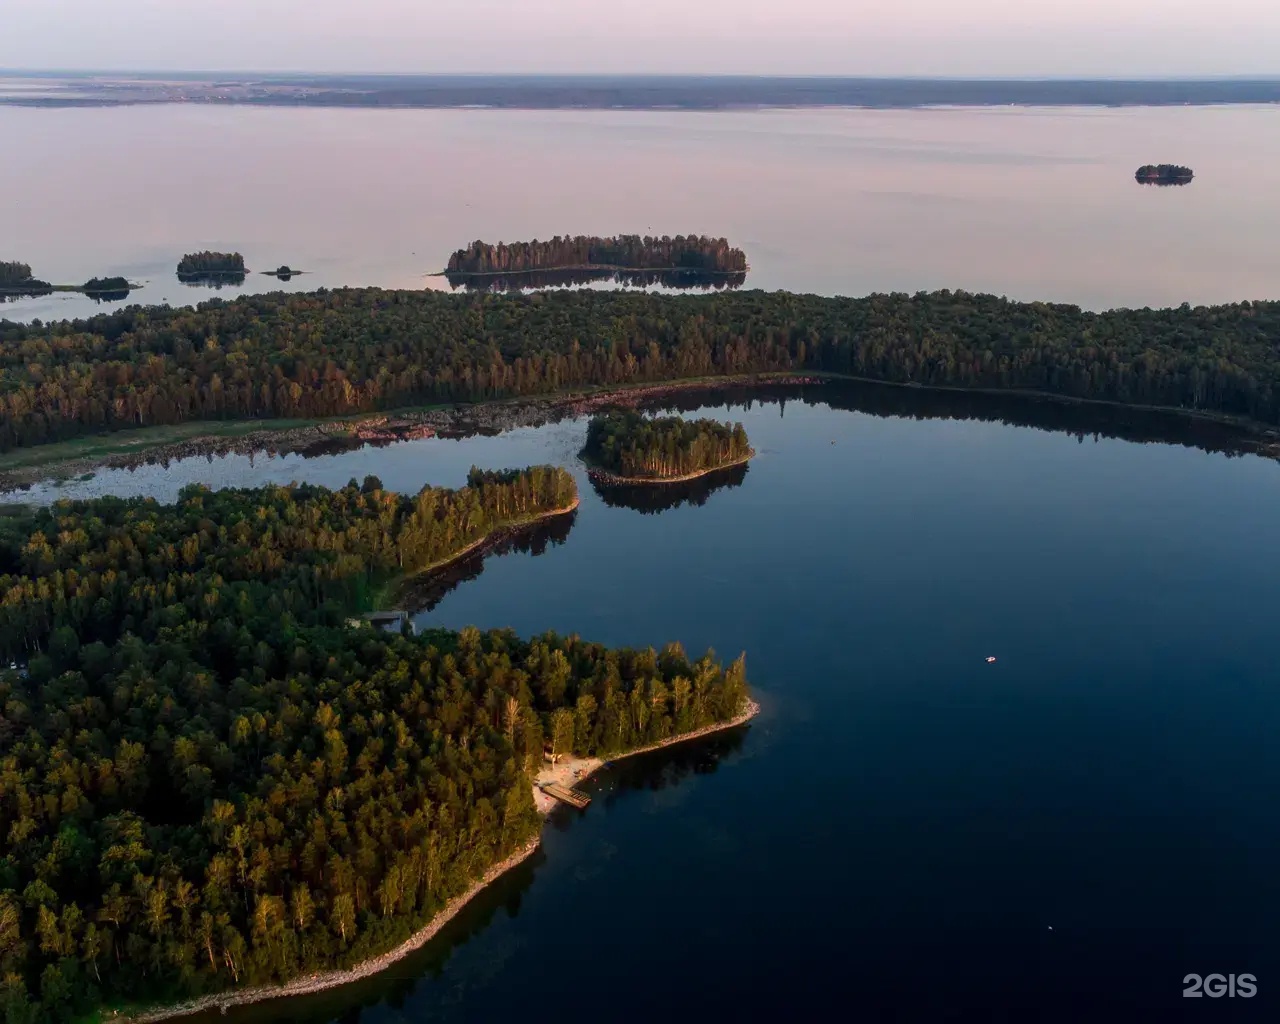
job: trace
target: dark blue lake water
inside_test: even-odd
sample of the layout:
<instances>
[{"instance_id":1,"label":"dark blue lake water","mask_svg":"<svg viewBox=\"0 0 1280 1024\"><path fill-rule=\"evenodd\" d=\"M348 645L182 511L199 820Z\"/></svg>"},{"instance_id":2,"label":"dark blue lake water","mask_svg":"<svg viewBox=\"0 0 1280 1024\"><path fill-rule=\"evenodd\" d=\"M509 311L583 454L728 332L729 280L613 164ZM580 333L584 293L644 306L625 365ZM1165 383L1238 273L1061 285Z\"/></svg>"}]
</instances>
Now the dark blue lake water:
<instances>
[{"instance_id":1,"label":"dark blue lake water","mask_svg":"<svg viewBox=\"0 0 1280 1024\"><path fill-rule=\"evenodd\" d=\"M515 1017L605 1020L1072 1020L1265 1019L1280 987L1277 788L1280 784L1274 618L1280 593L1280 466L1265 458L1091 436L1090 430L1219 444L1223 437L1163 417L879 388L814 389L726 407L726 397L708 399L699 413L743 421L759 454L745 473L710 483L677 508L640 510L596 493L582 475L583 505L553 536L474 564L419 622L572 631L609 644L659 646L671 640L731 657L743 650L763 713L747 730L623 765L595 780L592 807L552 818L541 855L478 899L434 944L363 986L232 1014L239 1021L496 1021ZM62 491L172 494L181 483L304 479L336 485L371 472L396 489L462 482L468 467L573 461L586 425L569 420L496 437L413 442L319 458L197 460L97 477ZM1257 997L1183 1000L1184 974L1256 974Z\"/></svg>"}]
</instances>

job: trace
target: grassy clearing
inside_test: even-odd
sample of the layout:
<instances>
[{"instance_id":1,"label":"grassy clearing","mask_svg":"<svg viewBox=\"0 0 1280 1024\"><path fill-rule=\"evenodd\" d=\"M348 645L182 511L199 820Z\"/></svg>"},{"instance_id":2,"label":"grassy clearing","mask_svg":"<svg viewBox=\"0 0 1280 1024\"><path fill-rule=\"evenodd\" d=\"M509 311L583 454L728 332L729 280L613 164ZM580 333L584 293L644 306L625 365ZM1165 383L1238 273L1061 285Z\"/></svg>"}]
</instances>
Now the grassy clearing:
<instances>
[{"instance_id":1,"label":"grassy clearing","mask_svg":"<svg viewBox=\"0 0 1280 1024\"><path fill-rule=\"evenodd\" d=\"M95 460L118 454L130 454L199 437L235 437L259 431L281 430L307 426L319 420L279 420L219 421L195 421L169 426L148 427L91 436L19 449L0 454L0 472L73 460Z\"/></svg>"}]
</instances>

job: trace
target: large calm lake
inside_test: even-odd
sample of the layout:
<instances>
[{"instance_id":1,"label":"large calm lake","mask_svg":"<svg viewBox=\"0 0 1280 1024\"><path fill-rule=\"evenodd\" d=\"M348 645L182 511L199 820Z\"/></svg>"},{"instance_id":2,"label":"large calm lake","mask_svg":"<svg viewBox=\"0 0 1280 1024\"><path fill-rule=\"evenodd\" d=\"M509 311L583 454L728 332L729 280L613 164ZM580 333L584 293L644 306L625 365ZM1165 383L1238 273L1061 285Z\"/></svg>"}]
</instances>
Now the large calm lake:
<instances>
[{"instance_id":1,"label":"large calm lake","mask_svg":"<svg viewBox=\"0 0 1280 1024\"><path fill-rule=\"evenodd\" d=\"M867 385L812 387L684 400L684 412L743 421L759 453L746 470L664 497L596 492L576 462L586 423L572 419L493 437L408 442L317 457L193 459L30 491L28 500L105 493L174 496L181 485L301 480L334 485L372 473L397 490L463 483L468 468L554 462L574 468L584 497L576 515L504 552L466 564L453 585L428 596L419 624L571 631L612 645L661 645L668 641L746 659L764 713L747 730L620 765L589 783L595 799L585 814L558 813L545 830L545 852L483 895L435 942L378 978L347 990L232 1013L232 1022L498 1021L529 1017L601 1021L1170 1020L1186 1009L1266 1016L1280 982L1280 843L1276 610L1280 605L1280 469L1273 460L1215 452L1226 436L1159 415ZM1255 973L1259 996L1229 1006L1182 1000L1185 973Z\"/></svg>"},{"instance_id":2,"label":"large calm lake","mask_svg":"<svg viewBox=\"0 0 1280 1024\"><path fill-rule=\"evenodd\" d=\"M570 111L260 109L172 105L107 109L0 109L0 260L23 260L43 279L66 285L117 273L144 285L129 302L181 304L254 290L352 285L445 286L423 275L441 269L451 251L472 241L547 238L558 233L720 234L746 249L752 266L748 286L834 294L957 288L1102 307L1222 302L1275 297L1280 274L1280 107L1078 109L780 110L717 113ZM174 269L181 254L205 248L241 251L255 272L285 264L310 272L283 285L261 273L219 292L179 284ZM9 318L63 318L101 310L89 298L60 295L0 307ZM1186 188L1139 187L1132 172L1148 161L1190 164L1197 178Z\"/></svg>"},{"instance_id":3,"label":"large calm lake","mask_svg":"<svg viewBox=\"0 0 1280 1024\"><path fill-rule=\"evenodd\" d=\"M233 1013L232 1022L603 1021L1064 1020L1272 1019L1280 978L1279 706L1274 633L1280 598L1280 469L1273 460L1222 454L1229 439L1170 417L877 387L827 387L685 401L685 411L743 420L760 455L746 469L665 497L596 492L576 466L586 424L572 419L488 438L410 442L314 457L196 459L33 488L21 501L108 493L172 498L183 484L340 483L372 473L397 490L463 483L467 469L553 462L575 467L584 497L577 515L462 570L422 599L421 624L571 631L605 643L744 651L764 712L749 729L626 763L594 780L591 808L551 819L541 854L487 892L425 950L359 987ZM196 248L240 249L255 270L286 263L310 272L286 286L443 286L424 277L465 242L613 232L724 234L750 254L748 286L846 294L952 287L1102 307L1218 302L1280 296L1280 108L717 112L713 113L278 110L168 106L91 110L0 109L0 259L21 259L58 284L114 273L146 283L129 301L184 303L283 286L264 275L217 293L175 281L177 257ZM1183 1000L1184 974L1256 974L1255 999ZM102 309L85 298L58 296L0 306L7 317L65 317ZM1138 187L1132 170L1161 160L1192 165L1197 179L1187 188Z\"/></svg>"}]
</instances>

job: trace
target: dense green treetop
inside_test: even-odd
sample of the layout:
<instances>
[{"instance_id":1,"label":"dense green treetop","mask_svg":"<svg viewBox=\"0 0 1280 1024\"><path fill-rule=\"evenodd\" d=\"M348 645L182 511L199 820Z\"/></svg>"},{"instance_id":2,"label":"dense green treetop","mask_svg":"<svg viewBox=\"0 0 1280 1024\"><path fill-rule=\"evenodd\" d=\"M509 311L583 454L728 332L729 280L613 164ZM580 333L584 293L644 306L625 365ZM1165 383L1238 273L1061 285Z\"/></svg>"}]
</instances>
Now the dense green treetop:
<instances>
[{"instance_id":1,"label":"dense green treetop","mask_svg":"<svg viewBox=\"0 0 1280 1024\"><path fill-rule=\"evenodd\" d=\"M1136 179L1142 183L1171 184L1185 184L1193 179L1194 174L1191 168L1179 165L1170 164L1148 165L1141 166L1135 173Z\"/></svg>"},{"instance_id":2,"label":"dense green treetop","mask_svg":"<svg viewBox=\"0 0 1280 1024\"><path fill-rule=\"evenodd\" d=\"M614 386L711 375L786 370L830 372L890 381L977 388L1037 390L1067 396L1210 411L1280 424L1280 302L1089 312L1070 305L1019 302L960 292L874 295L858 299L748 291L692 296L586 291L518 296L347 289L260 295L206 303L197 309L137 306L79 321L24 325L0 321L0 450L126 427L222 418L335 416L428 402L484 400L594 385Z\"/></svg>"},{"instance_id":3,"label":"dense green treetop","mask_svg":"<svg viewBox=\"0 0 1280 1024\"><path fill-rule=\"evenodd\" d=\"M618 409L593 417L589 423L583 455L590 464L617 477L637 479L668 479L709 471L739 462L750 456L751 449L742 423L728 424L709 419L689 420L674 416L649 418L631 409Z\"/></svg>"},{"instance_id":4,"label":"dense green treetop","mask_svg":"<svg viewBox=\"0 0 1280 1024\"><path fill-rule=\"evenodd\" d=\"M746 254L740 249L731 247L726 239L701 236L656 237L626 235L609 238L582 236L556 236L552 240L493 244L477 241L467 248L456 251L449 259L447 273L475 273L514 272L587 267L613 267L631 269L682 269L739 273L747 270Z\"/></svg>"},{"instance_id":5,"label":"dense green treetop","mask_svg":"<svg viewBox=\"0 0 1280 1024\"><path fill-rule=\"evenodd\" d=\"M83 285L83 290L88 293L101 292L109 292L114 293L123 292L127 293L130 289L130 282L124 277L116 276L104 278L92 278Z\"/></svg>"},{"instance_id":6,"label":"dense green treetop","mask_svg":"<svg viewBox=\"0 0 1280 1024\"><path fill-rule=\"evenodd\" d=\"M32 275L31 267L27 264L15 261L0 261L0 287L17 286L31 279Z\"/></svg>"},{"instance_id":7,"label":"dense green treetop","mask_svg":"<svg viewBox=\"0 0 1280 1024\"><path fill-rule=\"evenodd\" d=\"M527 771L540 765L545 747L606 755L735 716L747 696L741 660L725 669L709 656L692 662L679 650L614 650L551 634L526 642L505 631L393 635L344 624L380 581L458 550L479 533L571 501L573 481L563 470L545 468L511 473L472 473L467 489L402 496L385 492L374 477L335 491L305 486L219 491L188 487L175 505L111 498L66 503L0 520L0 638L23 668L0 673L0 1019L15 1023L66 1020L116 1002L167 1000L351 964L396 945L494 863L529 840L538 828Z\"/></svg>"},{"instance_id":8,"label":"dense green treetop","mask_svg":"<svg viewBox=\"0 0 1280 1024\"><path fill-rule=\"evenodd\" d=\"M239 253L221 253L209 251L203 251L198 253L186 254L182 257L177 266L178 276L192 276L215 273L244 274L246 271L244 257Z\"/></svg>"}]
</instances>

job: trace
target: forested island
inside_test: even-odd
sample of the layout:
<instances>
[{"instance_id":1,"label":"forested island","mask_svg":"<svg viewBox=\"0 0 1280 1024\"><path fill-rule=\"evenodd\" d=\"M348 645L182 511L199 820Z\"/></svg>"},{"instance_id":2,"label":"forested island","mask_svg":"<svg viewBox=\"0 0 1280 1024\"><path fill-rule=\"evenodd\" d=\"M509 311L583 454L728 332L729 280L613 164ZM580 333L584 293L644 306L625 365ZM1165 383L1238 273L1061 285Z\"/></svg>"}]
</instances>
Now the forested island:
<instances>
[{"instance_id":1,"label":"forested island","mask_svg":"<svg viewBox=\"0 0 1280 1024\"><path fill-rule=\"evenodd\" d=\"M556 270L610 270L614 271L685 270L707 273L745 273L748 269L745 252L730 246L726 239L695 236L657 237L624 235L607 238L584 236L555 236L552 240L493 244L478 241L452 254L446 268L446 275L506 274Z\"/></svg>"},{"instance_id":2,"label":"forested island","mask_svg":"<svg viewBox=\"0 0 1280 1024\"><path fill-rule=\"evenodd\" d=\"M223 253L208 251L185 254L177 264L177 276L183 283L228 283L243 282L247 272L243 256L239 253Z\"/></svg>"},{"instance_id":3,"label":"forested island","mask_svg":"<svg viewBox=\"0 0 1280 1024\"><path fill-rule=\"evenodd\" d=\"M593 269L542 270L475 274L448 272L444 275L453 290L497 293L559 288L573 288L591 284L610 283L626 288L644 288L659 287L683 291L692 290L708 291L741 288L746 282L747 273L708 271L692 269L670 270L617 270L599 268Z\"/></svg>"},{"instance_id":4,"label":"forested island","mask_svg":"<svg viewBox=\"0 0 1280 1024\"><path fill-rule=\"evenodd\" d=\"M1072 305L1020 302L962 292L874 295L859 299L745 291L693 296L591 291L502 296L369 289L276 293L205 303L199 308L131 307L76 321L28 325L0 321L0 450L128 428L206 420L336 417L427 403L470 402L727 375L796 372L960 388L1035 391L1064 397L1153 406L1280 425L1280 301L1090 313Z\"/></svg>"},{"instance_id":5,"label":"forested island","mask_svg":"<svg viewBox=\"0 0 1280 1024\"><path fill-rule=\"evenodd\" d=\"M1166 185L1184 185L1191 182L1194 175L1192 169L1184 166L1169 164L1144 165L1135 172L1135 177L1138 182L1143 184Z\"/></svg>"},{"instance_id":6,"label":"forested island","mask_svg":"<svg viewBox=\"0 0 1280 1024\"><path fill-rule=\"evenodd\" d=\"M676 416L647 417L631 409L617 409L595 416L590 420L582 456L594 473L615 484L648 484L686 481L720 469L744 463L754 455L742 424L721 423L710 419L688 420Z\"/></svg>"},{"instance_id":7,"label":"forested island","mask_svg":"<svg viewBox=\"0 0 1280 1024\"><path fill-rule=\"evenodd\" d=\"M7 288L16 288L32 281L32 270L29 264L16 261L0 261L0 287Z\"/></svg>"},{"instance_id":8,"label":"forested island","mask_svg":"<svg viewBox=\"0 0 1280 1024\"><path fill-rule=\"evenodd\" d=\"M431 920L445 903L531 841L539 829L530 780L547 747L609 756L739 716L747 699L743 664L689 659L680 649L614 650L552 633L525 641L508 632L430 631L415 637L345 625L394 579L449 558L493 531L573 505L574 481L563 469L537 467L502 473L472 471L463 490L425 489L413 497L389 493L372 477L335 491L311 485L216 491L190 486L172 506L145 499L69 501L0 518L0 656L21 666L0 673L0 1018L13 1024L81 1019L103 1008L162 1002L274 982L358 963L394 947Z\"/></svg>"},{"instance_id":9,"label":"forested island","mask_svg":"<svg viewBox=\"0 0 1280 1024\"><path fill-rule=\"evenodd\" d=\"M0 295L25 297L51 294L55 292L82 292L101 300L112 300L126 298L133 285L123 277L92 278L82 285L57 285L33 277L31 267L25 262L0 262Z\"/></svg>"},{"instance_id":10,"label":"forested island","mask_svg":"<svg viewBox=\"0 0 1280 1024\"><path fill-rule=\"evenodd\" d=\"M53 285L46 281L34 278L30 265L19 261L0 261L0 294L19 296L42 295L51 293L54 289Z\"/></svg>"}]
</instances>

